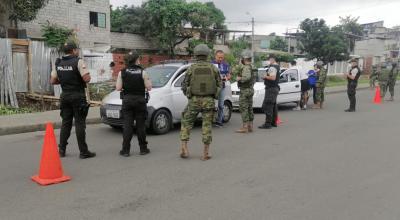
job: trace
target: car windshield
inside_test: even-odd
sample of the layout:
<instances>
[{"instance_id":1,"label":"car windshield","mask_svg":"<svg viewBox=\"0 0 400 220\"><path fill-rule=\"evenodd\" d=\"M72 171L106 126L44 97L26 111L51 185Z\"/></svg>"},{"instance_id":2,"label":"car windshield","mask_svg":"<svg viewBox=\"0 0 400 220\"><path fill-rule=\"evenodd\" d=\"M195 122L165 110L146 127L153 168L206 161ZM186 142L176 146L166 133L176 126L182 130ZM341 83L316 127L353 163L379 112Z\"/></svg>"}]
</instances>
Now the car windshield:
<instances>
[{"instance_id":1,"label":"car windshield","mask_svg":"<svg viewBox=\"0 0 400 220\"><path fill-rule=\"evenodd\" d=\"M160 65L162 66L156 66L148 68L145 70L149 76L151 80L152 84L154 88L159 88L165 86L174 74L178 69L178 67L172 66L164 66Z\"/></svg>"}]
</instances>

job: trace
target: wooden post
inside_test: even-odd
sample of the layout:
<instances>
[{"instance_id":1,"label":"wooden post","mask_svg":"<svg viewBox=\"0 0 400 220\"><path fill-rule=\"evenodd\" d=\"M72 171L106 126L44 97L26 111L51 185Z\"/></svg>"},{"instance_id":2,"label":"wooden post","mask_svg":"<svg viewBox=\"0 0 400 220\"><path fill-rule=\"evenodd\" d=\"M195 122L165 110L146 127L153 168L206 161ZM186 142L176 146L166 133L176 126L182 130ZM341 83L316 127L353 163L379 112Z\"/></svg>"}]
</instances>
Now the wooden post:
<instances>
[{"instance_id":1,"label":"wooden post","mask_svg":"<svg viewBox=\"0 0 400 220\"><path fill-rule=\"evenodd\" d=\"M27 58L28 58L28 86L27 84L28 88L28 93L33 93L32 88L32 43L29 39Z\"/></svg>"}]
</instances>

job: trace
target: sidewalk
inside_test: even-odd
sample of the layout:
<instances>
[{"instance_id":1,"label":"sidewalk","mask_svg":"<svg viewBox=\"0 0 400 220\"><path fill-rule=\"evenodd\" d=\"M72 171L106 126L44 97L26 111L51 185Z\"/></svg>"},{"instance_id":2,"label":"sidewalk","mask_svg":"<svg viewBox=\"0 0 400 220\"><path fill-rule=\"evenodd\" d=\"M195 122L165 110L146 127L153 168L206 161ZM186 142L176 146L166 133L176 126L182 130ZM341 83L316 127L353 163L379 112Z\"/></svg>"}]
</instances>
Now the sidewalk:
<instances>
[{"instance_id":1,"label":"sidewalk","mask_svg":"<svg viewBox=\"0 0 400 220\"><path fill-rule=\"evenodd\" d=\"M52 122L55 128L60 128L61 124L60 111L56 110L57 111L52 111L36 113L25 114L21 114L6 116L0 116L0 136L5 135L23 133L45 130L45 126L46 122ZM99 107L91 107L87 119L87 124L96 124L101 123L100 115L99 111ZM326 94L332 94L345 92L348 88L345 86L340 86L336 87L329 87L325 89ZM369 89L369 84L363 84L359 85L358 89Z\"/></svg>"},{"instance_id":2,"label":"sidewalk","mask_svg":"<svg viewBox=\"0 0 400 220\"><path fill-rule=\"evenodd\" d=\"M42 131L45 130L45 126L47 122L52 122L55 128L60 128L61 124L60 111L56 110L54 111L50 111L37 113L23 114L19 114L7 116L0 116L0 136L5 135L23 133L38 131ZM87 119L87 124L95 124L101 122L100 118L99 107L91 107Z\"/></svg>"}]
</instances>

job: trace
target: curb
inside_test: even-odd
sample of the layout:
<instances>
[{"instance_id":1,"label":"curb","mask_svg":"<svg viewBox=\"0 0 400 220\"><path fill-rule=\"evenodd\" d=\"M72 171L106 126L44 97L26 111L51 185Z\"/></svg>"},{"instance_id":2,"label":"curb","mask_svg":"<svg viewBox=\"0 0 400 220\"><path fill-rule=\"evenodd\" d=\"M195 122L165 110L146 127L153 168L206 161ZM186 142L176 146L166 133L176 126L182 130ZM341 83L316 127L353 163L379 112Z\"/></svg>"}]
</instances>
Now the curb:
<instances>
[{"instance_id":1,"label":"curb","mask_svg":"<svg viewBox=\"0 0 400 220\"><path fill-rule=\"evenodd\" d=\"M326 91L325 94L334 94L347 92L347 89L340 89L342 90L332 91ZM363 90L367 90L371 88L369 87L361 87L356 89L358 90L356 91Z\"/></svg>"},{"instance_id":2,"label":"curb","mask_svg":"<svg viewBox=\"0 0 400 220\"><path fill-rule=\"evenodd\" d=\"M32 132L41 131L45 131L46 127L46 123L39 123L41 124L24 125L12 127L4 128L0 128L0 136L15 134L19 134ZM93 124L97 124L101 123L101 119L99 118L91 118L86 120L86 124L88 125ZM59 129L61 126L61 121L57 121L59 122L53 122L54 129Z\"/></svg>"}]
</instances>

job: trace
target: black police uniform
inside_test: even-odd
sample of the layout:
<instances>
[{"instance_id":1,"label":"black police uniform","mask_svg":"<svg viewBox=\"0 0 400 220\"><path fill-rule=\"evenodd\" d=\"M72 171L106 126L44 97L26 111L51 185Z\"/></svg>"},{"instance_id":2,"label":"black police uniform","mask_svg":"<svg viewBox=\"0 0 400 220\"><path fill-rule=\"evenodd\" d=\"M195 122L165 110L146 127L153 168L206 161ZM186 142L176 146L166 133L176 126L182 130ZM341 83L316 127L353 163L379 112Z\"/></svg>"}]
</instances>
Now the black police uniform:
<instances>
[{"instance_id":1,"label":"black police uniform","mask_svg":"<svg viewBox=\"0 0 400 220\"><path fill-rule=\"evenodd\" d=\"M60 142L59 147L61 156L65 156L65 152L68 142L67 142L70 136L74 118L75 121L76 135L80 152L82 157L94 156L88 149L86 141L86 119L89 108L86 98L85 92L86 84L83 80L78 68L78 65L80 58L75 56L66 56L56 61L56 66L57 76L62 88L60 104L62 123L60 134Z\"/></svg>"},{"instance_id":2,"label":"black police uniform","mask_svg":"<svg viewBox=\"0 0 400 220\"><path fill-rule=\"evenodd\" d=\"M125 154L129 155L133 133L134 122L136 121L136 128L139 145L141 154L146 154L150 152L147 147L146 134L146 128L145 123L147 111L146 101L145 94L145 83L143 77L143 69L139 66L132 66L128 68L121 71L123 100L122 108L123 118L123 144L121 155Z\"/></svg>"},{"instance_id":3,"label":"black police uniform","mask_svg":"<svg viewBox=\"0 0 400 220\"><path fill-rule=\"evenodd\" d=\"M349 74L352 75L352 71L355 69L357 69L357 73L354 80L349 78L348 79L348 84L347 88L348 88L347 92L350 103L350 107L345 111L355 111L356 109L356 89L358 84L358 80L360 77L361 73L361 69L357 66L358 67L354 67L350 70Z\"/></svg>"},{"instance_id":4,"label":"black police uniform","mask_svg":"<svg viewBox=\"0 0 400 220\"><path fill-rule=\"evenodd\" d=\"M280 75L280 66L275 64L270 66L270 68L275 68L277 71L275 80L269 80L265 79L264 81L265 87L265 95L263 105L262 107L266 115L265 124L259 128L269 128L273 126L277 127L276 122L278 112L277 103L277 97L279 93L280 89L279 85Z\"/></svg>"}]
</instances>

